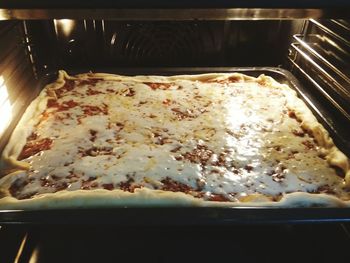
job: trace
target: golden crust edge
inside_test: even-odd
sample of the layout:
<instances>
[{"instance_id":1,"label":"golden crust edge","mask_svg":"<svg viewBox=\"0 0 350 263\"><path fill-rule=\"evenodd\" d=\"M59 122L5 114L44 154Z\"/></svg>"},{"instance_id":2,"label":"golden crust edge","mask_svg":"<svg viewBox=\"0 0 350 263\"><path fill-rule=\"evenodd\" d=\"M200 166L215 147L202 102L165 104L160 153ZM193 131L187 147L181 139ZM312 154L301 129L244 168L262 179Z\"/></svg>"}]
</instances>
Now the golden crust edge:
<instances>
[{"instance_id":1,"label":"golden crust edge","mask_svg":"<svg viewBox=\"0 0 350 263\"><path fill-rule=\"evenodd\" d=\"M247 80L254 81L256 78L240 73L235 72L233 73L209 73L189 75L175 75L169 76L149 75L145 75L129 76L113 74L105 73L89 73L79 74L75 76L70 76L65 72L69 79L86 79L93 78L91 79L101 78L105 80L126 81L151 82L163 82L165 83L171 81L182 80L201 81L205 81L219 79L224 79L230 77L237 77L243 80Z\"/></svg>"},{"instance_id":2,"label":"golden crust edge","mask_svg":"<svg viewBox=\"0 0 350 263\"><path fill-rule=\"evenodd\" d=\"M43 194L32 199L19 200L8 196L0 199L0 209L26 209L30 210L41 209L56 209L91 208L96 207L100 208L105 207L169 207L186 207L184 206L193 207L350 207L350 201L343 201L333 196L322 194L314 194L298 192L287 194L279 201L275 202L269 201L264 201L258 196L247 202L225 202L207 201L193 197L187 194L180 192L173 192L143 188L137 189L132 193L123 191L118 189L110 191L102 189L92 190L61 191L55 193Z\"/></svg>"}]
</instances>

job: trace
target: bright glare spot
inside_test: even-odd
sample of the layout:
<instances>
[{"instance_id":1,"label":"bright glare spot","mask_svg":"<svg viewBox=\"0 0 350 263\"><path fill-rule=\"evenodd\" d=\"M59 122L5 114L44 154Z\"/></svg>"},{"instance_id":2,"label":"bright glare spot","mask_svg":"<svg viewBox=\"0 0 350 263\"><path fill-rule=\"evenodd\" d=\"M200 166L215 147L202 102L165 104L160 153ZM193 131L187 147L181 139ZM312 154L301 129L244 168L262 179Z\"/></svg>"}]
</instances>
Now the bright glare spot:
<instances>
[{"instance_id":1,"label":"bright glare spot","mask_svg":"<svg viewBox=\"0 0 350 263\"><path fill-rule=\"evenodd\" d=\"M74 28L75 24L75 22L74 20L66 19L62 19L58 20L54 20L54 21L56 32L57 33L59 32L64 34L64 36L69 37Z\"/></svg>"},{"instance_id":2,"label":"bright glare spot","mask_svg":"<svg viewBox=\"0 0 350 263\"><path fill-rule=\"evenodd\" d=\"M225 106L228 112L227 120L228 122L229 127L233 129L239 129L241 125L242 125L246 124L249 119L246 112L245 113L246 108L241 106L244 104L240 101L232 98L229 98Z\"/></svg>"},{"instance_id":3,"label":"bright glare spot","mask_svg":"<svg viewBox=\"0 0 350 263\"><path fill-rule=\"evenodd\" d=\"M4 9L1 9L0 12L0 20L5 20L10 19L9 13L8 10Z\"/></svg>"},{"instance_id":4,"label":"bright glare spot","mask_svg":"<svg viewBox=\"0 0 350 263\"><path fill-rule=\"evenodd\" d=\"M261 143L256 139L260 132L258 127L262 121L262 116L255 110L253 105L247 105L247 102L241 100L234 97L227 100L224 106L227 112L225 120L226 127L229 129L232 136L226 136L225 140L228 147L232 147L238 149L240 153L235 157L237 161L238 160L244 162L258 155L261 147Z\"/></svg>"},{"instance_id":5,"label":"bright glare spot","mask_svg":"<svg viewBox=\"0 0 350 263\"><path fill-rule=\"evenodd\" d=\"M0 120L0 134L6 129L12 117L12 107L10 102L7 88L4 83L4 79L1 75L0 78L0 115L1 113Z\"/></svg>"},{"instance_id":6,"label":"bright glare spot","mask_svg":"<svg viewBox=\"0 0 350 263\"><path fill-rule=\"evenodd\" d=\"M37 246L33 251L29 261L29 263L37 263L38 261L39 250Z\"/></svg>"},{"instance_id":7,"label":"bright glare spot","mask_svg":"<svg viewBox=\"0 0 350 263\"><path fill-rule=\"evenodd\" d=\"M111 40L111 44L112 46L115 45L117 37L117 33L114 33Z\"/></svg>"}]
</instances>

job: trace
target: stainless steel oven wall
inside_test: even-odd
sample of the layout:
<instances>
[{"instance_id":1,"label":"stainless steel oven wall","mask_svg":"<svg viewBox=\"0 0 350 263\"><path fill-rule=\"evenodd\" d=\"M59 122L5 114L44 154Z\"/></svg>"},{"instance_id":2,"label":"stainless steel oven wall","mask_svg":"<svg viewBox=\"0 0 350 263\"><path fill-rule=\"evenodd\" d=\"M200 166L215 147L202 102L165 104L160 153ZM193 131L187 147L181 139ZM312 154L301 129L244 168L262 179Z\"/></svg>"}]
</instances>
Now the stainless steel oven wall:
<instances>
[{"instance_id":1,"label":"stainless steel oven wall","mask_svg":"<svg viewBox=\"0 0 350 263\"><path fill-rule=\"evenodd\" d=\"M30 45L26 45L28 41L23 23L19 21L0 21L0 139L0 150L2 149L9 135L9 132L15 124L25 108L32 99L36 91L32 89L36 87L35 74L33 70L33 61L31 61L30 49Z\"/></svg>"},{"instance_id":2,"label":"stainless steel oven wall","mask_svg":"<svg viewBox=\"0 0 350 263\"><path fill-rule=\"evenodd\" d=\"M62 19L58 20L38 21L25 21L32 43L33 49L41 61L36 61L36 67L39 72L60 68L82 68L86 69L128 67L161 67L178 66L182 67L243 66L274 66L282 64L290 43L290 37L300 31L303 20L268 20L250 21L246 20L234 21L124 21L98 20L77 20Z\"/></svg>"}]
</instances>

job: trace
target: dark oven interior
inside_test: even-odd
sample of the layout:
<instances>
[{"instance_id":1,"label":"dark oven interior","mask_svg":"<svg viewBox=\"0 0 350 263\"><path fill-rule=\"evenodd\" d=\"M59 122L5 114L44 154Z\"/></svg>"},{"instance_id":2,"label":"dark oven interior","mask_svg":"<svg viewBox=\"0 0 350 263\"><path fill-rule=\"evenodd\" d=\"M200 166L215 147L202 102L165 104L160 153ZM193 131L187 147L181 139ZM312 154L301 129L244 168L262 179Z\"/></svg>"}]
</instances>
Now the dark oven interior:
<instances>
[{"instance_id":1,"label":"dark oven interior","mask_svg":"<svg viewBox=\"0 0 350 263\"><path fill-rule=\"evenodd\" d=\"M2 150L18 120L28 104L39 92L46 77L55 75L59 69L75 72L97 71L134 74L148 72L157 73L160 69L175 68L182 73L200 68L255 67L277 67L288 70L300 81L307 91L305 99L312 101L314 111L321 111L322 121L335 138L338 146L349 155L350 145L350 19L335 19L322 17L308 18L303 15L294 20L289 17L260 19L224 19L218 15L215 19L153 19L150 15L143 19L83 19L42 19L32 20L27 12L25 19L5 19L0 22L0 150ZM196 261L209 262L225 260L274 262L285 261L290 262L303 261L314 262L345 261L347 248L350 243L349 225L341 222L350 220L350 216L341 220L330 220L332 224L314 224L318 220L310 221L306 224L272 224L229 225L198 225L192 220L189 226L158 226L156 221L134 227L132 223L114 224L109 220L107 225L100 220L96 223L92 214L90 219L82 225L76 221L72 224L60 224L59 219L48 225L44 219L34 224L27 224L2 216L0 227L0 262L103 262L126 261L137 262L143 260L159 262ZM246 217L247 223L253 222L254 214Z\"/></svg>"}]
</instances>

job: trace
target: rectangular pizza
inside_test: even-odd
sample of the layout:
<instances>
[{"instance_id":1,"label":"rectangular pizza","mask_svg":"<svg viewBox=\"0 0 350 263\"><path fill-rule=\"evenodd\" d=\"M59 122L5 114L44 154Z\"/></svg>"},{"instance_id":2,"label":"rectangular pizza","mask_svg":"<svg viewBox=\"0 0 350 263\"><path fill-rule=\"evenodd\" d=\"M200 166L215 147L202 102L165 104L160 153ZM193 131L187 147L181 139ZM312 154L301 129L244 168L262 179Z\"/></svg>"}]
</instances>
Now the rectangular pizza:
<instances>
[{"instance_id":1,"label":"rectangular pizza","mask_svg":"<svg viewBox=\"0 0 350 263\"><path fill-rule=\"evenodd\" d=\"M318 206L350 206L350 174L348 158L335 146L328 133L318 121L293 89L265 75L256 78L238 73L221 73L169 76L123 76L110 74L92 73L71 76L60 70L58 80L46 86L28 108L13 133L2 155L1 168L3 175L0 181L0 209L27 209L132 206L277 206L283 207Z\"/></svg>"}]
</instances>

